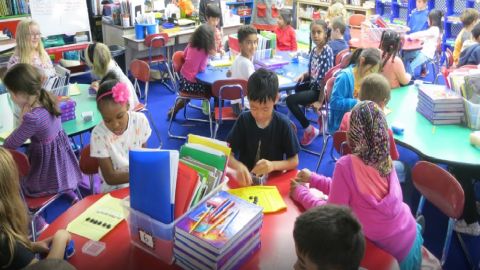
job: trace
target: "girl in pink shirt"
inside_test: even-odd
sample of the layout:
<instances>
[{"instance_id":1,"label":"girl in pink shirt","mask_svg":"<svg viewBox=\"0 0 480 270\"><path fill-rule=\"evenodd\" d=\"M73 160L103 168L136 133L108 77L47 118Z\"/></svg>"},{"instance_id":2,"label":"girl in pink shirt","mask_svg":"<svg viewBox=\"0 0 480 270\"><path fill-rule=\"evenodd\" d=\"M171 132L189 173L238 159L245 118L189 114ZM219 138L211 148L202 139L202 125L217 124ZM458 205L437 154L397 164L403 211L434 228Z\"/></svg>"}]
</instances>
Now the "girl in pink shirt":
<instances>
[{"instance_id":1,"label":"girl in pink shirt","mask_svg":"<svg viewBox=\"0 0 480 270\"><path fill-rule=\"evenodd\" d=\"M380 48L382 50L382 54L383 66L381 72L388 80L392 89L405 85L409 83L411 79L411 75L406 72L403 62L399 56L398 58L398 54L401 48L401 42L400 35L396 32L392 30L388 30L383 32L381 37Z\"/></svg>"},{"instance_id":2,"label":"girl in pink shirt","mask_svg":"<svg viewBox=\"0 0 480 270\"><path fill-rule=\"evenodd\" d=\"M327 203L349 206L358 218L362 226L365 236L381 248L387 251L398 260L401 269L420 269L422 244L421 227L417 225L407 205L403 202L402 193L389 153L389 137L386 119L380 107L371 101L361 101L352 110L350 121L350 128L347 134L348 142L352 149L352 154L341 157L336 164L333 177L331 178L311 173L307 170L302 170L292 182L291 187L291 196L305 207L309 208ZM316 196L301 182L310 182L310 187L314 187L328 196Z\"/></svg>"},{"instance_id":3,"label":"girl in pink shirt","mask_svg":"<svg viewBox=\"0 0 480 270\"><path fill-rule=\"evenodd\" d=\"M212 94L209 86L197 82L196 77L197 73L204 71L207 65L208 56L216 54L214 31L211 26L207 24L203 24L196 29L191 38L189 43L184 51L184 63L180 71L179 78L180 92L196 95L209 97ZM172 113L174 117L179 110L184 107L186 102L182 99L181 102L177 102L175 106L170 109L168 113L169 119Z\"/></svg>"}]
</instances>

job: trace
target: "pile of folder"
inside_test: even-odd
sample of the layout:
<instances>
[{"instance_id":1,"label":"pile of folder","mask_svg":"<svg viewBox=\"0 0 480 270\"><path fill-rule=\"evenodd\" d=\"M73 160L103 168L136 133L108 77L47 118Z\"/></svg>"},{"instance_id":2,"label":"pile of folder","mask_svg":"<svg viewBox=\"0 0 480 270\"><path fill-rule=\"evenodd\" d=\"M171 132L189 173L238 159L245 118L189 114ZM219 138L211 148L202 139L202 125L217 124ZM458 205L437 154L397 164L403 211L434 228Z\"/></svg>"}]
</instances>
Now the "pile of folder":
<instances>
[{"instance_id":1,"label":"pile of folder","mask_svg":"<svg viewBox=\"0 0 480 270\"><path fill-rule=\"evenodd\" d=\"M174 253L176 264L185 269L237 269L247 261L260 247L260 233L263 221L262 207L246 201L230 194L224 191L220 191L201 203L176 223L174 241Z\"/></svg>"}]
</instances>

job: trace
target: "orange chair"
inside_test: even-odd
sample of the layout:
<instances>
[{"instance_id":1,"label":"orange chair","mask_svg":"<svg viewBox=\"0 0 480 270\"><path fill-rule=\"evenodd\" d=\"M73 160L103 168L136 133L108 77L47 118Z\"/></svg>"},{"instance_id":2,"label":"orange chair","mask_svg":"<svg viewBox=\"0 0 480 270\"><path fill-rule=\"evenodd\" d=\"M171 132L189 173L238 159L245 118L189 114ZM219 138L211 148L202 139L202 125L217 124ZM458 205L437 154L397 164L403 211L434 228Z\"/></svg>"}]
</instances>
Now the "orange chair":
<instances>
[{"instance_id":1,"label":"orange chair","mask_svg":"<svg viewBox=\"0 0 480 270\"><path fill-rule=\"evenodd\" d=\"M80 155L79 164L81 172L89 176L90 187L91 195L95 194L94 185L94 181L93 176L99 172L99 163L97 158L91 157L90 152L90 144L87 144L82 150Z\"/></svg>"},{"instance_id":2,"label":"orange chair","mask_svg":"<svg viewBox=\"0 0 480 270\"><path fill-rule=\"evenodd\" d=\"M143 82L145 86L144 92L146 97L144 98L145 102L144 104L140 103L134 108L134 111L139 112L144 112L147 116L160 144L160 149L162 146L162 142L160 134L153 120L153 118L148 109L147 110L148 104L149 80L150 80L150 67L145 61L134 59L130 64L130 71L134 78L134 85L135 91L141 93L140 84L139 86L139 81Z\"/></svg>"},{"instance_id":3,"label":"orange chair","mask_svg":"<svg viewBox=\"0 0 480 270\"><path fill-rule=\"evenodd\" d=\"M222 122L226 120L234 121L237 119L237 115L234 112L232 107L223 107L223 101L226 100L232 101L233 100L241 99L242 104L242 108L244 108L244 97L246 97L248 93L247 86L247 81L243 79L227 79L215 81L212 87L212 94L214 97L218 97L218 107L215 107L214 111L216 122L214 129L213 138L216 138L219 126Z\"/></svg>"},{"instance_id":4,"label":"orange chair","mask_svg":"<svg viewBox=\"0 0 480 270\"><path fill-rule=\"evenodd\" d=\"M426 199L444 214L449 217L448 226L440 261L442 266L445 264L447 257L454 227L456 220L461 217L463 212L465 199L463 190L459 182L448 172L437 165L426 161L418 161L412 170L412 177L413 183L416 188L422 195L418 206L416 216L421 216ZM462 249L472 269L473 264L460 233L457 232L456 235L461 244Z\"/></svg>"},{"instance_id":5,"label":"orange chair","mask_svg":"<svg viewBox=\"0 0 480 270\"><path fill-rule=\"evenodd\" d=\"M366 20L366 16L363 14L352 14L349 18L349 26L352 28L360 28L361 24Z\"/></svg>"},{"instance_id":6,"label":"orange chair","mask_svg":"<svg viewBox=\"0 0 480 270\"><path fill-rule=\"evenodd\" d=\"M144 45L148 48L148 57L140 59L148 63L151 68L154 68L160 72L160 81L167 89L173 93L175 92L175 86L173 82L174 78L171 71L167 56L166 58L163 54L158 54L154 55L154 50L158 50L164 47L168 51L167 44L169 39L168 34L164 33L158 33L152 34L147 36L144 41ZM173 87L168 84L164 78L164 69L162 69L162 65L166 70L170 79L172 82Z\"/></svg>"},{"instance_id":7,"label":"orange chair","mask_svg":"<svg viewBox=\"0 0 480 270\"><path fill-rule=\"evenodd\" d=\"M21 195L28 209L31 221L30 222L32 237L32 241L36 241L37 237L37 233L35 225L35 221L38 216L50 205L63 194L61 193L53 194L40 197L29 197L22 193L21 191ZM25 154L15 150L9 149L12 156L17 165L20 177L20 181L22 181L23 177L27 176L30 170L30 164L28 158ZM83 198L77 188L75 191L79 199Z\"/></svg>"},{"instance_id":8,"label":"orange chair","mask_svg":"<svg viewBox=\"0 0 480 270\"><path fill-rule=\"evenodd\" d=\"M197 100L206 101L208 105L208 111L211 111L210 104L210 95L193 95L182 91L178 82L176 83L174 84L178 86L177 97L175 98L174 107L183 99L186 103L190 103L191 100ZM183 51L178 51L173 54L172 59L173 72L173 77L178 81L180 71L185 61L184 55ZM184 116L185 120L198 122L209 123L210 127L210 133L213 138L213 121L212 116L209 112L208 119L193 118L187 117L187 107L190 107L201 110L202 108L190 104L184 106ZM173 114L172 114L169 121L168 134L169 138L186 139L186 136L177 135L172 133L171 129L173 120Z\"/></svg>"}]
</instances>

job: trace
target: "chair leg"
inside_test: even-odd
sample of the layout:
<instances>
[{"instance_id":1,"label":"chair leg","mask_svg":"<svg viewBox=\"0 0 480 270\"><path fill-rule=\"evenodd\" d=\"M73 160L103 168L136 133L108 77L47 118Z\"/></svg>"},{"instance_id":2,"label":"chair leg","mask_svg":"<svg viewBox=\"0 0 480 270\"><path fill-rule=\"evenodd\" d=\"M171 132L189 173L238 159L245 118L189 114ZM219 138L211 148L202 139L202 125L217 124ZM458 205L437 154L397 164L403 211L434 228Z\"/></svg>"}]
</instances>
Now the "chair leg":
<instances>
[{"instance_id":1,"label":"chair leg","mask_svg":"<svg viewBox=\"0 0 480 270\"><path fill-rule=\"evenodd\" d=\"M36 215L31 215L31 219L30 223L31 229L32 238L32 242L36 242L37 237L36 234L37 234L35 226Z\"/></svg>"},{"instance_id":2,"label":"chair leg","mask_svg":"<svg viewBox=\"0 0 480 270\"><path fill-rule=\"evenodd\" d=\"M89 175L90 188L91 194L92 195L94 195L95 194L94 189L94 180L93 175Z\"/></svg>"},{"instance_id":3,"label":"chair leg","mask_svg":"<svg viewBox=\"0 0 480 270\"><path fill-rule=\"evenodd\" d=\"M174 88L175 90L174 78L172 74L171 70L169 66L169 63L165 61L164 63L167 69L168 74L171 82L172 82L172 86L170 86L165 82L164 84L170 92L175 93L175 92Z\"/></svg>"},{"instance_id":4,"label":"chair leg","mask_svg":"<svg viewBox=\"0 0 480 270\"><path fill-rule=\"evenodd\" d=\"M324 140L322 148L319 159L316 166L315 172L318 172L319 169L323 158L326 151L326 148L328 144L328 142L331 136L326 134L322 135L325 136L327 136Z\"/></svg>"},{"instance_id":5,"label":"chair leg","mask_svg":"<svg viewBox=\"0 0 480 270\"><path fill-rule=\"evenodd\" d=\"M144 97L145 102L145 106L148 106L148 95L149 87L149 83L148 80L145 84Z\"/></svg>"},{"instance_id":6,"label":"chair leg","mask_svg":"<svg viewBox=\"0 0 480 270\"><path fill-rule=\"evenodd\" d=\"M151 114L148 109L143 110L146 112L147 116L148 117L150 121L154 131L156 135L158 140L159 140L159 148L161 149L163 145L162 139L161 138L160 133L155 124L153 120L153 118Z\"/></svg>"},{"instance_id":7,"label":"chair leg","mask_svg":"<svg viewBox=\"0 0 480 270\"><path fill-rule=\"evenodd\" d=\"M459 241L463 252L467 260L469 267L473 270L475 270L475 265L474 267L473 261L469 252L464 241L462 236L461 236L459 232L456 232L457 237Z\"/></svg>"},{"instance_id":8,"label":"chair leg","mask_svg":"<svg viewBox=\"0 0 480 270\"><path fill-rule=\"evenodd\" d=\"M187 136L182 136L176 135L171 132L171 130L173 119L173 113L170 117L169 126L167 131L168 133L169 138L184 139L185 141L186 137ZM183 99L182 97L178 96L177 97L175 100L174 107L176 106L179 101ZM185 104L184 110L184 114L185 114L186 106Z\"/></svg>"},{"instance_id":9,"label":"chair leg","mask_svg":"<svg viewBox=\"0 0 480 270\"><path fill-rule=\"evenodd\" d=\"M455 220L451 218L449 218L447 233L445 237L445 243L442 251L441 264L443 266L444 266L446 261L450 245L452 236L453 229L455 224Z\"/></svg>"}]
</instances>

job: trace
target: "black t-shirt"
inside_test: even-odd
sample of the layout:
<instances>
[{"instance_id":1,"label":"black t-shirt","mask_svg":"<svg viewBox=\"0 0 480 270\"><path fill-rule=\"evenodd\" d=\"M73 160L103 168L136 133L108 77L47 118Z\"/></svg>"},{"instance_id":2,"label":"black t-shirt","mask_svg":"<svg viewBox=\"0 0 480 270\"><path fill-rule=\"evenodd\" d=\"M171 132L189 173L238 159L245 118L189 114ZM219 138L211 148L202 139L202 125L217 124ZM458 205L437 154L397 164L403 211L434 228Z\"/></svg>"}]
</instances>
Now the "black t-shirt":
<instances>
[{"instance_id":1,"label":"black t-shirt","mask_svg":"<svg viewBox=\"0 0 480 270\"><path fill-rule=\"evenodd\" d=\"M290 126L290 122L286 116L278 112L274 111L272 115L272 120L266 128L262 129L257 126L255 120L250 112L245 112L240 115L234 125L227 138L227 142L229 143L236 158L246 166L250 170L252 170L257 161L261 159L265 159L271 161L277 161L287 159L296 155L300 149L299 143L296 135Z\"/></svg>"},{"instance_id":2,"label":"black t-shirt","mask_svg":"<svg viewBox=\"0 0 480 270\"><path fill-rule=\"evenodd\" d=\"M2 234L0 234L0 269L21 269L29 265L31 261L35 258L34 253L19 242L17 241L14 246L13 259L9 266L5 268L5 267L9 262L11 258L12 254L10 252L6 237Z\"/></svg>"}]
</instances>

